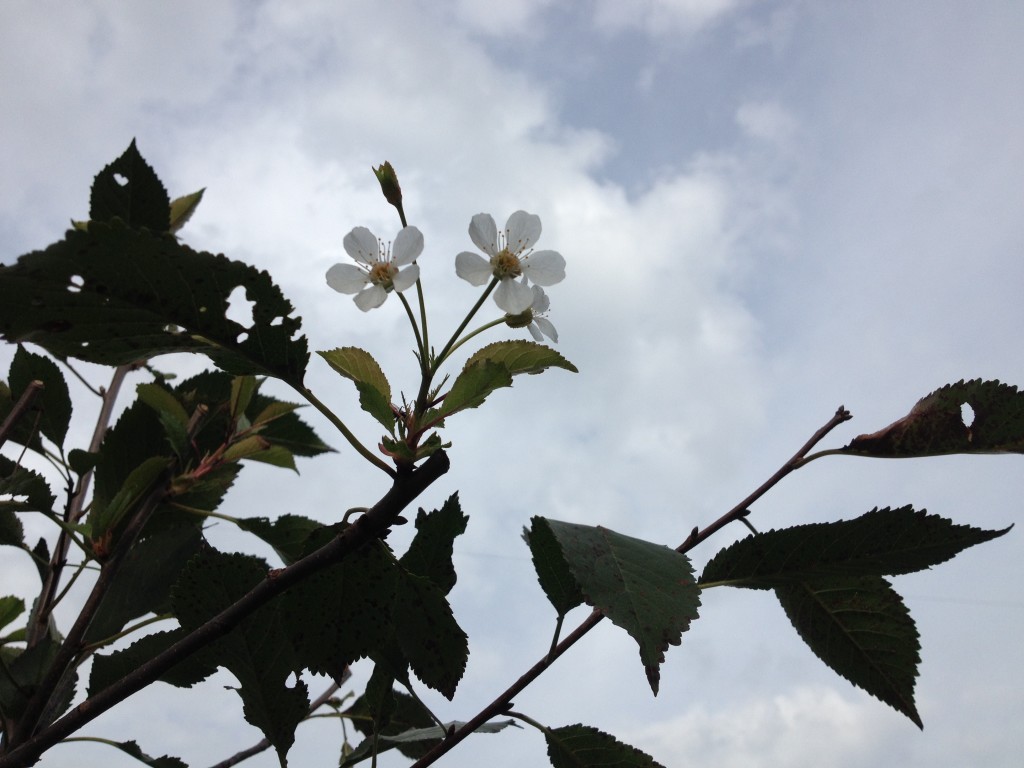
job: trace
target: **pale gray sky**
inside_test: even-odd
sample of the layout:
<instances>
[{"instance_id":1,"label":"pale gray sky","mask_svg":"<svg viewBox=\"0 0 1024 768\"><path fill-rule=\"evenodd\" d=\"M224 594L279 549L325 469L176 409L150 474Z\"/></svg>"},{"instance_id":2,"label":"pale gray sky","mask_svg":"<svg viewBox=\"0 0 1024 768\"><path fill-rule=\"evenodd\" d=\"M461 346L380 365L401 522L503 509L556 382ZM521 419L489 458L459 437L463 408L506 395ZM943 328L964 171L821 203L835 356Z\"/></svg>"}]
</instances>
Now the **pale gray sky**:
<instances>
[{"instance_id":1,"label":"pale gray sky","mask_svg":"<svg viewBox=\"0 0 1024 768\"><path fill-rule=\"evenodd\" d=\"M0 36L0 257L6 262L60 238L69 219L85 217L91 177L135 138L174 196L207 186L207 198L183 234L189 244L266 267L298 308L314 350L354 344L375 353L397 388L414 388L410 336L397 302L365 315L324 283L326 268L345 259L340 240L356 224L391 239L399 227L368 169L387 158L400 172L410 218L426 235L421 265L433 329L451 330L477 295L454 275L454 254L472 247L465 230L473 213L489 211L500 223L517 208L540 214L545 228L538 247L558 249L567 259L567 280L549 291L560 352L579 366L579 376L557 371L521 382L450 424L452 471L422 499L429 508L458 489L471 524L457 546L458 583L451 600L472 645L469 669L454 705L426 694L444 719L467 719L545 652L553 622L518 533L533 514L600 525L673 545L747 495L843 403L856 417L827 444L838 445L899 418L923 395L957 379L980 377L1024 384L1018 338L1024 245L1024 51L1024 6L1016 2L751 2L716 0L433 2L36 2L8 2ZM918 698L925 731L832 674L802 644L769 594L706 593L700 619L668 655L658 699L652 699L632 639L603 625L518 701L516 707L553 726L583 721L645 749L666 766L1017 766L1024 744L1015 716L1024 708L1020 543L1015 532L927 573L895 580L923 634ZM891 462L828 458L791 477L753 509L760 528L856 516L875 506L917 505L961 522L998 529L1016 521L1023 485L1019 456ZM89 734L138 740L145 750L208 766L256 740L225 677L195 693L161 686L88 726ZM302 463L300 477L249 467L227 503L232 514L299 513L328 520L381 494L384 482L351 451ZM452 766L545 764L542 738L525 731L472 739L448 758ZM373 421L357 410L351 388L314 360L308 380L369 445L379 438ZM334 765L338 728L325 722L299 729L293 765ZM46 766L130 765L98 745L56 747ZM744 531L735 528L693 553L696 568ZM324 438L341 448L327 424L310 415ZM270 753L248 764L276 765Z\"/></svg>"}]
</instances>

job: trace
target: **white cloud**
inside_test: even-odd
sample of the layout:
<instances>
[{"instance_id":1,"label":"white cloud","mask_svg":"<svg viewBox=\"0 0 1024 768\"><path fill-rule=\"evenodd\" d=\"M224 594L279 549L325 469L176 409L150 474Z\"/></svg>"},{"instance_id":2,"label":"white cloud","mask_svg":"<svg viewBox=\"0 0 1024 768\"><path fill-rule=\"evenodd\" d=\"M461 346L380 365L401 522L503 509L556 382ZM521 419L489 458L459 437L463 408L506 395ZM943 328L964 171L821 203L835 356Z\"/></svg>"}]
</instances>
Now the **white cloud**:
<instances>
[{"instance_id":1,"label":"white cloud","mask_svg":"<svg viewBox=\"0 0 1024 768\"><path fill-rule=\"evenodd\" d=\"M698 762L704 768L777 768L865 768L892 760L892 743L903 725L872 699L852 700L831 689L803 687L770 697L745 700L734 708L718 710L695 707L682 715L624 734L620 738L633 744L646 745L649 752L664 765L684 765Z\"/></svg>"},{"instance_id":2,"label":"white cloud","mask_svg":"<svg viewBox=\"0 0 1024 768\"><path fill-rule=\"evenodd\" d=\"M623 3L612 0L595 0L595 23L601 28L612 30L628 28L638 28L653 36L665 36L677 33L692 33L716 22L741 6L744 0L643 0L639 2Z\"/></svg>"}]
</instances>

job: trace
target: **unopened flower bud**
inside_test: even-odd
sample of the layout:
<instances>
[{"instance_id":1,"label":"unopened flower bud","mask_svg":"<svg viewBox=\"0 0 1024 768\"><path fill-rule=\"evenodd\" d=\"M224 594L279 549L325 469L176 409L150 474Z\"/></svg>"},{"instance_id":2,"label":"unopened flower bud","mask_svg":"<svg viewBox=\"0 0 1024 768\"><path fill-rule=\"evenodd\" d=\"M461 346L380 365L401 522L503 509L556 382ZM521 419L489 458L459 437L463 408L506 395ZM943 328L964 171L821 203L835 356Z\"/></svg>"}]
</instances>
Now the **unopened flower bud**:
<instances>
[{"instance_id":1,"label":"unopened flower bud","mask_svg":"<svg viewBox=\"0 0 1024 768\"><path fill-rule=\"evenodd\" d=\"M402 211L402 192L394 169L390 162L387 161L380 166L372 169L379 182L386 201Z\"/></svg>"}]
</instances>

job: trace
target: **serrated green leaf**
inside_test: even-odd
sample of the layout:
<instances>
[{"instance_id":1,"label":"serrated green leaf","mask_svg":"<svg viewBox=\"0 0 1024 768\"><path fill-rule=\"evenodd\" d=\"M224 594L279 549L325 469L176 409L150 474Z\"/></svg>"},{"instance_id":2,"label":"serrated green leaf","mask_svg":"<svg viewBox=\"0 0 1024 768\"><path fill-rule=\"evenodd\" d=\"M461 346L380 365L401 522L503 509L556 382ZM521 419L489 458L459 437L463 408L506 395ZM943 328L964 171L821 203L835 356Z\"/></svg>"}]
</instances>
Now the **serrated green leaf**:
<instances>
[{"instance_id":1,"label":"serrated green leaf","mask_svg":"<svg viewBox=\"0 0 1024 768\"><path fill-rule=\"evenodd\" d=\"M257 517L238 520L236 525L241 529L252 533L273 547L286 566L303 557L306 543L313 532L323 528L323 524L311 519L297 515L285 514L272 521L265 517Z\"/></svg>"},{"instance_id":2,"label":"serrated green leaf","mask_svg":"<svg viewBox=\"0 0 1024 768\"><path fill-rule=\"evenodd\" d=\"M34 379L43 382L43 388L34 402L32 410L39 413L39 428L43 435L58 446L63 446L72 413L72 405L67 385L62 373L55 363L47 357L30 353L19 345L11 362L9 384L15 397L19 397Z\"/></svg>"},{"instance_id":3,"label":"serrated green leaf","mask_svg":"<svg viewBox=\"0 0 1024 768\"><path fill-rule=\"evenodd\" d=\"M578 369L555 350L539 343L520 340L494 342L480 349L467 360L466 367L482 360L489 360L503 364L512 376L523 373L534 374L540 373L547 368L556 367L577 373Z\"/></svg>"},{"instance_id":4,"label":"serrated green leaf","mask_svg":"<svg viewBox=\"0 0 1024 768\"><path fill-rule=\"evenodd\" d=\"M531 551L531 557L542 589L560 618L584 602L584 597L563 555L559 544L546 520L541 517L532 517L530 529L524 529L524 537Z\"/></svg>"},{"instance_id":5,"label":"serrated green leaf","mask_svg":"<svg viewBox=\"0 0 1024 768\"><path fill-rule=\"evenodd\" d=\"M612 736L595 728L578 724L545 730L549 758L553 768L662 768L654 759L636 748L619 741Z\"/></svg>"},{"instance_id":6,"label":"serrated green leaf","mask_svg":"<svg viewBox=\"0 0 1024 768\"><path fill-rule=\"evenodd\" d=\"M686 556L667 547L620 534L605 528L545 520L561 548L565 560L587 603L601 610L612 622L626 630L638 643L642 662L652 691L657 695L661 665L669 645L680 645L682 634L698 616L701 592L694 582L692 567Z\"/></svg>"},{"instance_id":7,"label":"serrated green leaf","mask_svg":"<svg viewBox=\"0 0 1024 768\"><path fill-rule=\"evenodd\" d=\"M293 650L290 634L293 628L283 622L279 601L274 601L243 620L231 633L212 644L211 651L218 663L233 673L240 683L239 694L243 702L243 713L247 722L259 728L274 747L282 764L294 740L294 729L307 715L309 703L305 684L298 680L294 686L287 686L288 676L302 668ZM209 551L204 556L193 559L174 587L172 598L175 613L184 629L194 629L242 597L254 586L267 577L268 568L265 562L255 557Z\"/></svg>"},{"instance_id":8,"label":"serrated green leaf","mask_svg":"<svg viewBox=\"0 0 1024 768\"><path fill-rule=\"evenodd\" d=\"M117 742L112 745L134 758L138 761L153 768L188 768L187 764L177 757L165 756L154 758L143 752L134 740L125 742Z\"/></svg>"},{"instance_id":9,"label":"serrated green leaf","mask_svg":"<svg viewBox=\"0 0 1024 768\"><path fill-rule=\"evenodd\" d=\"M416 534L407 551L400 559L401 565L411 573L427 578L440 588L443 594L448 594L456 582L457 576L452 560L455 538L465 532L468 519L463 513L456 493L449 497L440 509L427 513L420 509L415 520Z\"/></svg>"},{"instance_id":10,"label":"serrated green leaf","mask_svg":"<svg viewBox=\"0 0 1024 768\"><path fill-rule=\"evenodd\" d=\"M0 333L8 342L32 341L54 354L109 365L121 365L171 352L203 352L224 370L237 374L265 374L300 385L308 358L305 337L294 338L302 323L267 273L220 255L194 251L170 236L130 228L120 222L102 223L93 221L87 232L72 230L58 243L19 258L15 264L0 267ZM241 285L253 303L253 325L247 328L225 316L232 292Z\"/></svg>"},{"instance_id":11,"label":"serrated green leaf","mask_svg":"<svg viewBox=\"0 0 1024 768\"><path fill-rule=\"evenodd\" d=\"M512 374L504 363L484 359L466 365L456 378L451 388L444 398L439 407L428 412L423 419L426 424L435 424L460 411L470 408L475 408L482 404L490 393L499 388L512 386Z\"/></svg>"},{"instance_id":12,"label":"serrated green leaf","mask_svg":"<svg viewBox=\"0 0 1024 768\"><path fill-rule=\"evenodd\" d=\"M170 202L169 217L169 224L168 231L171 233L177 233L190 219L201 201L205 191L205 187L193 193L179 197Z\"/></svg>"},{"instance_id":13,"label":"serrated green leaf","mask_svg":"<svg viewBox=\"0 0 1024 768\"><path fill-rule=\"evenodd\" d=\"M354 347L345 347L327 351L318 352L335 371L354 382L360 395L360 407L372 416L390 432L394 429L395 417L391 405L391 387L383 371L377 362L367 351Z\"/></svg>"},{"instance_id":14,"label":"serrated green leaf","mask_svg":"<svg viewBox=\"0 0 1024 768\"><path fill-rule=\"evenodd\" d=\"M9 425L9 430L6 439L27 447L39 453L44 452L38 427L39 411L23 410L17 419ZM5 382L0 382L0 424L8 420L17 402L23 394L23 389L14 394Z\"/></svg>"},{"instance_id":15,"label":"serrated green leaf","mask_svg":"<svg viewBox=\"0 0 1024 768\"><path fill-rule=\"evenodd\" d=\"M170 201L166 190L153 169L140 155L134 140L123 154L103 169L94 179L90 199L90 229L98 222L107 222L117 219L133 228L147 228L155 232L167 232L170 226Z\"/></svg>"},{"instance_id":16,"label":"serrated green leaf","mask_svg":"<svg viewBox=\"0 0 1024 768\"><path fill-rule=\"evenodd\" d=\"M856 437L843 451L855 455L885 458L921 457L960 453L1024 453L1024 395L1014 387L997 382L977 379L945 386L921 399L906 416L877 432ZM966 422L963 408L966 404L970 409Z\"/></svg>"},{"instance_id":17,"label":"serrated green leaf","mask_svg":"<svg viewBox=\"0 0 1024 768\"><path fill-rule=\"evenodd\" d=\"M732 586L762 589L773 588L782 582L832 577L847 577L897 575L922 570L950 559L966 548L1001 536L1011 529L990 531L953 523L947 519L905 506L897 509L875 509L853 520L803 525L751 535L721 550L706 566L700 580L702 584L720 583Z\"/></svg>"},{"instance_id":18,"label":"serrated green leaf","mask_svg":"<svg viewBox=\"0 0 1024 768\"><path fill-rule=\"evenodd\" d=\"M441 590L428 579L414 575L403 570L398 577L393 613L398 644L416 677L429 687L440 692L450 701L454 696L456 688L465 671L469 650L467 637L455 620L450 607Z\"/></svg>"},{"instance_id":19,"label":"serrated green leaf","mask_svg":"<svg viewBox=\"0 0 1024 768\"><path fill-rule=\"evenodd\" d=\"M119 681L127 674L171 647L188 633L179 628L171 631L154 633L141 638L126 648L106 655L96 654L92 661L88 693L92 696ZM159 681L178 687L189 688L201 682L216 672L218 666L211 659L211 654L205 648L189 655L161 676Z\"/></svg>"},{"instance_id":20,"label":"serrated green leaf","mask_svg":"<svg viewBox=\"0 0 1024 768\"><path fill-rule=\"evenodd\" d=\"M841 676L905 715L919 726L924 727L913 702L920 647L916 627L900 597L883 578L870 576L857 579L823 579L776 587L776 594L797 632L815 654Z\"/></svg>"},{"instance_id":21,"label":"serrated green leaf","mask_svg":"<svg viewBox=\"0 0 1024 768\"><path fill-rule=\"evenodd\" d=\"M121 415L105 435L97 458L94 477L95 485L95 496L92 507L104 507L121 490L130 474L146 459L170 454L165 433L155 410L136 399Z\"/></svg>"}]
</instances>

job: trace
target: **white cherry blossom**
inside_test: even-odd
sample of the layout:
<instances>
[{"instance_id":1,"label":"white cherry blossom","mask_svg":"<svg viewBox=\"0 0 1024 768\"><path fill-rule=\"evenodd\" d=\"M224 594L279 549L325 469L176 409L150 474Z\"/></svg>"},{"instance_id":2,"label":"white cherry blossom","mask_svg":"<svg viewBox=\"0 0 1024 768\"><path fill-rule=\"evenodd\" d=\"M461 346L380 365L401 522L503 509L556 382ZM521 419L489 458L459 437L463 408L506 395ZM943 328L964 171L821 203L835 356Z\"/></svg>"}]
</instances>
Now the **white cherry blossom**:
<instances>
[{"instance_id":1,"label":"white cherry blossom","mask_svg":"<svg viewBox=\"0 0 1024 768\"><path fill-rule=\"evenodd\" d=\"M557 343L558 335L554 326L545 316L550 306L550 300L540 286L532 285L533 301L528 310L531 319L527 327L535 341L542 342L545 336Z\"/></svg>"},{"instance_id":2,"label":"white cherry blossom","mask_svg":"<svg viewBox=\"0 0 1024 768\"><path fill-rule=\"evenodd\" d=\"M356 294L353 301L364 312L382 305L391 290L402 291L412 286L419 277L419 267L414 262L423 250L423 235L416 227L410 226L402 229L395 238L393 245L386 245L365 227L356 227L347 234L343 241L344 248L357 264L336 264L329 269L326 276L327 284L336 291L347 294Z\"/></svg>"},{"instance_id":3,"label":"white cherry blossom","mask_svg":"<svg viewBox=\"0 0 1024 768\"><path fill-rule=\"evenodd\" d=\"M506 313L514 315L525 312L533 304L534 296L529 283L550 287L565 278L565 260L558 252L551 250L533 251L532 247L541 234L541 222L538 216L520 210L510 215L504 230L499 233L491 214L481 213L473 216L469 228L469 235L476 246L487 255L489 260L467 250L456 255L456 274L476 286L485 285L494 277L500 282L494 292L495 303Z\"/></svg>"}]
</instances>

